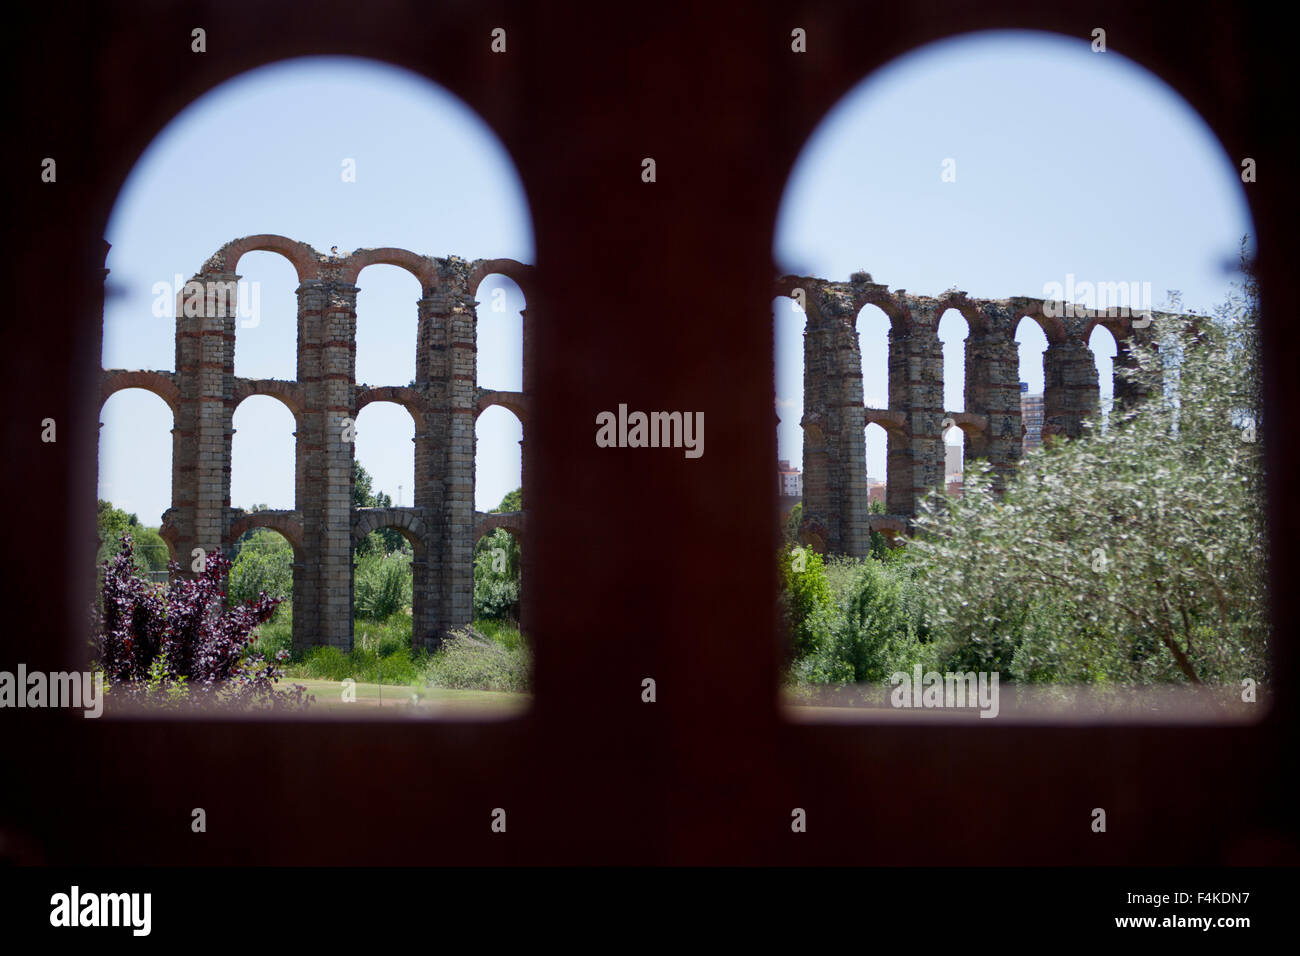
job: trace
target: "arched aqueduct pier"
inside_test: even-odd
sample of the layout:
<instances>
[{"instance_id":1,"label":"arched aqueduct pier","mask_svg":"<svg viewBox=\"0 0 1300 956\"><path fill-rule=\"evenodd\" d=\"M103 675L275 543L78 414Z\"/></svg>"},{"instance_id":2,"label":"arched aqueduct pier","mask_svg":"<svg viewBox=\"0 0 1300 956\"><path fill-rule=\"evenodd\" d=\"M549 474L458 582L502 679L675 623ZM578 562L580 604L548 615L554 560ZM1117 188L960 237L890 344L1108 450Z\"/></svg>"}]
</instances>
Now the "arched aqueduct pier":
<instances>
[{"instance_id":1,"label":"arched aqueduct pier","mask_svg":"<svg viewBox=\"0 0 1300 956\"><path fill-rule=\"evenodd\" d=\"M173 412L172 504L163 517L161 536L187 571L193 549L229 551L244 532L255 527L275 528L294 547L294 645L325 644L352 648L353 544L378 528L396 528L413 546L413 641L433 645L447 629L468 623L472 616L472 552L476 537L496 526L522 537L524 513L481 515L474 511L475 420L491 404L507 407L528 427L529 364L525 358L523 392L494 391L476 386L477 317L474 293L485 276L501 273L516 282L530 302L533 267L508 259L466 261L458 257L434 258L395 248L359 249L348 255L324 255L306 244L272 234L236 239L216 252L186 286L196 291L193 308L177 306L175 372L102 370L100 402L122 388L146 388L161 397ZM297 273L297 371L295 380L249 379L234 375L237 269L242 255L255 251L273 251L290 260ZM416 376L412 385L371 385L355 382L357 276L365 266L391 264L410 271L419 282ZM230 505L232 418L238 404L252 395L274 396L290 409L296 421L295 509L247 513ZM361 408L380 400L405 406L415 422L414 506L380 509L354 509L351 429ZM524 343L527 356L528 316L524 314Z\"/></svg>"},{"instance_id":2,"label":"arched aqueduct pier","mask_svg":"<svg viewBox=\"0 0 1300 956\"><path fill-rule=\"evenodd\" d=\"M966 459L987 458L1001 487L1021 456L1022 437L1016 328L1024 317L1036 321L1046 335L1043 439L1081 434L1083 420L1099 410L1099 382L1089 338L1097 324L1109 329L1116 342L1114 394L1116 405L1141 398L1120 371L1131 364L1130 343L1151 324L1142 315L1123 315L1121 309L1086 310L1047 300L1023 297L994 300L974 299L954 289L936 298L891 291L865 273L856 273L848 283L785 275L776 281L773 296L789 297L804 307L803 519L800 532L803 542L818 550L860 556L868 554L872 529L891 537L906 530L921 498L944 484L944 421L963 430ZM888 409L866 408L856 318L865 305L876 305L888 318ZM952 308L966 320L964 412L944 409L943 358L937 323ZM869 515L864 430L873 422L887 432L886 515Z\"/></svg>"}]
</instances>

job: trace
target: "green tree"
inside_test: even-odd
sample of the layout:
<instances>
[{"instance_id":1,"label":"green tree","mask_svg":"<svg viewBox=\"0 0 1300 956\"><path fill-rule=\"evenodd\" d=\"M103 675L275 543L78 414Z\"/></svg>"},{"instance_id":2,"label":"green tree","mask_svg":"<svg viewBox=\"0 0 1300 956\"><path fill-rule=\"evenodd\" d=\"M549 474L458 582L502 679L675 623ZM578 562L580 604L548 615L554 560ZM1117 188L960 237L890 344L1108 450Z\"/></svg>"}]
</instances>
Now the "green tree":
<instances>
[{"instance_id":1,"label":"green tree","mask_svg":"<svg viewBox=\"0 0 1300 956\"><path fill-rule=\"evenodd\" d=\"M522 499L522 488L517 488L504 496L499 505L489 513L495 513L518 512L523 510Z\"/></svg>"},{"instance_id":2,"label":"green tree","mask_svg":"<svg viewBox=\"0 0 1300 956\"><path fill-rule=\"evenodd\" d=\"M473 573L474 579L474 618L517 621L519 614L521 556L517 538L504 529L497 528L480 538L475 544ZM522 511L522 489L516 489L505 495L498 506L492 509L489 514Z\"/></svg>"},{"instance_id":3,"label":"green tree","mask_svg":"<svg viewBox=\"0 0 1300 956\"><path fill-rule=\"evenodd\" d=\"M809 547L784 548L780 556L780 569L783 585L781 596L781 613L791 639L791 654L794 659L809 657L822 651L829 637L829 622L827 615L832 608L832 592L827 580L822 556Z\"/></svg>"},{"instance_id":4,"label":"green tree","mask_svg":"<svg viewBox=\"0 0 1300 956\"><path fill-rule=\"evenodd\" d=\"M384 492L374 493L373 488L373 478L354 457L353 464L353 508L390 508L394 506L391 496ZM400 532L392 528L381 528L367 535L354 547L354 554L358 557L374 554L386 554L407 550L407 542Z\"/></svg>"},{"instance_id":5,"label":"green tree","mask_svg":"<svg viewBox=\"0 0 1300 956\"><path fill-rule=\"evenodd\" d=\"M115 507L110 501L99 499L97 503L97 529L100 542L100 562L107 556L116 555L120 549L122 533L134 533L139 524L138 517Z\"/></svg>"},{"instance_id":6,"label":"green tree","mask_svg":"<svg viewBox=\"0 0 1300 956\"><path fill-rule=\"evenodd\" d=\"M121 550L123 533L129 533L133 540L135 567L141 572L151 572L156 575L166 571L170 557L169 549L156 528L148 528L140 523L137 516L116 508L110 501L99 499L97 505L97 529L100 543L95 562L100 564L116 556Z\"/></svg>"},{"instance_id":7,"label":"green tree","mask_svg":"<svg viewBox=\"0 0 1300 956\"><path fill-rule=\"evenodd\" d=\"M794 505L783 527L783 542L786 551L801 546L799 535L799 529L802 522L803 512L803 505L801 501Z\"/></svg>"},{"instance_id":8,"label":"green tree","mask_svg":"<svg viewBox=\"0 0 1300 956\"><path fill-rule=\"evenodd\" d=\"M934 623L953 657L1009 666L1011 676L1022 680L1231 682L1268 676L1268 613L1265 590L1266 528L1263 518L1263 460L1259 429L1262 407L1258 391L1257 298L1250 275L1213 317L1154 319L1151 340L1131 346L1136 368L1121 374L1147 398L1115 409L1105 430L1089 427L1081 438L1057 441L1027 456L999 499L994 493L987 462L969 469L961 499L930 497L918 517L919 535L907 546L933 598Z\"/></svg>"}]
</instances>

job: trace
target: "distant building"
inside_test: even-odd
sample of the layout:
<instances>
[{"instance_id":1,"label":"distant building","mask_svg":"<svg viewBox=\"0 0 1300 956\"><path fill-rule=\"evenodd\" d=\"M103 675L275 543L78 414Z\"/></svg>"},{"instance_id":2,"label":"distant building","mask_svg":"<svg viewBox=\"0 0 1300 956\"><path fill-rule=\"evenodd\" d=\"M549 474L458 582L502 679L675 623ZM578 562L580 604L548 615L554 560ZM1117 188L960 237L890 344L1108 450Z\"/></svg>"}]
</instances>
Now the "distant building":
<instances>
[{"instance_id":1,"label":"distant building","mask_svg":"<svg viewBox=\"0 0 1300 956\"><path fill-rule=\"evenodd\" d=\"M779 460L778 465L778 494L785 497L802 497L803 489L803 482L802 475L799 469L793 467L788 460Z\"/></svg>"},{"instance_id":2,"label":"distant building","mask_svg":"<svg viewBox=\"0 0 1300 956\"><path fill-rule=\"evenodd\" d=\"M963 446L954 444L946 444L945 449L945 472L946 480L960 480L963 472Z\"/></svg>"},{"instance_id":3,"label":"distant building","mask_svg":"<svg viewBox=\"0 0 1300 956\"><path fill-rule=\"evenodd\" d=\"M1028 394L1028 383L1020 382L1020 396L1022 423L1022 450L1025 454L1042 445L1043 407L1043 394Z\"/></svg>"},{"instance_id":4,"label":"distant building","mask_svg":"<svg viewBox=\"0 0 1300 956\"><path fill-rule=\"evenodd\" d=\"M962 492L963 472L963 445L945 444L945 487L948 494L954 496L960 496Z\"/></svg>"},{"instance_id":5,"label":"distant building","mask_svg":"<svg viewBox=\"0 0 1300 956\"><path fill-rule=\"evenodd\" d=\"M868 503L878 502L885 503L886 499L886 483L883 481L878 481L868 477L867 481L868 485Z\"/></svg>"}]
</instances>

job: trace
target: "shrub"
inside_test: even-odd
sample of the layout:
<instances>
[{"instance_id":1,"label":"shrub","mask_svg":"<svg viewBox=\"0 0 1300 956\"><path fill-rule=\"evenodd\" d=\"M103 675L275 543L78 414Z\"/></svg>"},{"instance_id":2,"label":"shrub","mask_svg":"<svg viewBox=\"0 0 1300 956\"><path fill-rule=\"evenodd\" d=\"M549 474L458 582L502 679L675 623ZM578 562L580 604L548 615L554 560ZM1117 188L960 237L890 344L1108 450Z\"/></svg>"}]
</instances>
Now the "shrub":
<instances>
[{"instance_id":1,"label":"shrub","mask_svg":"<svg viewBox=\"0 0 1300 956\"><path fill-rule=\"evenodd\" d=\"M357 560L355 573L354 600L355 615L360 618L384 620L412 605L412 587L411 554L399 552L364 555Z\"/></svg>"},{"instance_id":2,"label":"shrub","mask_svg":"<svg viewBox=\"0 0 1300 956\"><path fill-rule=\"evenodd\" d=\"M520 588L520 556L517 543L512 535L504 529L498 528L480 538L475 547L473 574L474 582L474 618L518 621Z\"/></svg>"},{"instance_id":3,"label":"shrub","mask_svg":"<svg viewBox=\"0 0 1300 956\"><path fill-rule=\"evenodd\" d=\"M788 676L796 683L831 684L887 682L892 673L902 670L910 672L916 662L928 667L933 657L925 615L925 597L913 569L894 559L832 557L824 561L816 555L808 557L805 572L786 571L786 598L797 645Z\"/></svg>"},{"instance_id":4,"label":"shrub","mask_svg":"<svg viewBox=\"0 0 1300 956\"><path fill-rule=\"evenodd\" d=\"M133 540L125 533L118 554L102 566L103 580L93 642L97 665L104 671L106 681L130 694L148 698L184 684L196 698L224 704L278 706L292 702L304 706L302 687L292 699L277 693L274 686L281 675L278 667L260 655L246 653L256 627L271 617L279 601L262 593L255 602L229 607L222 587L230 563L220 552L207 557L204 571L192 580L181 576L179 565L171 564L172 580L166 587L149 584L136 571Z\"/></svg>"},{"instance_id":5,"label":"shrub","mask_svg":"<svg viewBox=\"0 0 1300 956\"><path fill-rule=\"evenodd\" d=\"M783 585L780 603L781 615L791 639L791 655L793 659L808 657L821 651L829 637L827 612L832 604L832 594L822 557L810 548L796 548L781 551L780 564Z\"/></svg>"},{"instance_id":6,"label":"shrub","mask_svg":"<svg viewBox=\"0 0 1300 956\"><path fill-rule=\"evenodd\" d=\"M292 572L293 554L291 546L286 542L282 548L266 549L245 547L240 550L231 567L229 578L228 599L231 604L240 604L254 601L261 592L280 600L291 599L293 581Z\"/></svg>"},{"instance_id":7,"label":"shrub","mask_svg":"<svg viewBox=\"0 0 1300 956\"><path fill-rule=\"evenodd\" d=\"M425 674L427 683L431 686L453 689L472 689L514 692L528 692L531 682L531 654L526 644L522 643L513 651L483 639L481 635L468 629L451 632L430 659Z\"/></svg>"}]
</instances>

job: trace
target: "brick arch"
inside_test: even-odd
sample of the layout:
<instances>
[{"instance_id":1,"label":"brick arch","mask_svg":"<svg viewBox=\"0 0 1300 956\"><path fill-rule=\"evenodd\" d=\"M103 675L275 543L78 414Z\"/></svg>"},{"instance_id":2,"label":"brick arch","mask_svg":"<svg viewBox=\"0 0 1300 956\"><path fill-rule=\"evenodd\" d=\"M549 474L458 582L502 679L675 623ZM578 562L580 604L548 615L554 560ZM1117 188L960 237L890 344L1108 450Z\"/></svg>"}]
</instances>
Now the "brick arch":
<instances>
[{"instance_id":1,"label":"brick arch","mask_svg":"<svg viewBox=\"0 0 1300 956\"><path fill-rule=\"evenodd\" d=\"M503 512L483 513L475 514L474 533L475 543L486 534L498 528L505 530L513 536L517 542L522 543L525 525L524 512Z\"/></svg>"},{"instance_id":2,"label":"brick arch","mask_svg":"<svg viewBox=\"0 0 1300 956\"><path fill-rule=\"evenodd\" d=\"M248 398L256 396L267 396L275 398L284 404L294 414L296 424L301 422L301 415L306 407L301 383L274 379L252 379L236 378L234 384L232 399L232 409L237 409L242 402Z\"/></svg>"},{"instance_id":3,"label":"brick arch","mask_svg":"<svg viewBox=\"0 0 1300 956\"><path fill-rule=\"evenodd\" d=\"M1089 343L1093 330L1099 326L1109 331L1117 347L1122 340L1133 335L1133 319L1129 317L1096 315L1090 316L1081 331L1081 340L1086 347Z\"/></svg>"},{"instance_id":4,"label":"brick arch","mask_svg":"<svg viewBox=\"0 0 1300 956\"><path fill-rule=\"evenodd\" d=\"M226 547L232 547L245 532L256 528L268 528L281 534L293 546L297 558L303 544L304 534L297 512L279 511L262 511L247 513L237 518L231 525L227 537Z\"/></svg>"},{"instance_id":5,"label":"brick arch","mask_svg":"<svg viewBox=\"0 0 1300 956\"><path fill-rule=\"evenodd\" d=\"M893 515L870 514L869 519L870 529L885 535L892 545L896 535L906 534L908 529L908 523L905 517Z\"/></svg>"},{"instance_id":6,"label":"brick arch","mask_svg":"<svg viewBox=\"0 0 1300 956\"><path fill-rule=\"evenodd\" d=\"M869 408L865 409L864 420L865 425L875 424L881 427L890 436L896 435L903 436L907 433L907 414L900 410L875 409Z\"/></svg>"},{"instance_id":7,"label":"brick arch","mask_svg":"<svg viewBox=\"0 0 1300 956\"><path fill-rule=\"evenodd\" d=\"M504 408L512 413L519 421L521 425L527 427L528 411L527 402L523 393L511 391L489 390L483 390L478 397L475 407L475 416L476 420L487 408L495 406Z\"/></svg>"},{"instance_id":8,"label":"brick arch","mask_svg":"<svg viewBox=\"0 0 1300 956\"><path fill-rule=\"evenodd\" d=\"M950 413L944 416L945 421L951 419L952 426L961 429L963 433L969 436L982 436L988 433L988 416L983 414L967 412ZM941 426L941 434L947 430Z\"/></svg>"},{"instance_id":9,"label":"brick arch","mask_svg":"<svg viewBox=\"0 0 1300 956\"><path fill-rule=\"evenodd\" d=\"M794 293L797 289L806 288L805 284L809 279L786 275L777 278L774 282L772 292L772 298L783 297L795 299Z\"/></svg>"},{"instance_id":10,"label":"brick arch","mask_svg":"<svg viewBox=\"0 0 1300 956\"><path fill-rule=\"evenodd\" d=\"M389 265L399 267L410 273L420 284L421 297L437 290L439 286L437 272L431 257L417 254L408 250L392 247L357 249L340 261L340 279L355 285L361 272L372 265Z\"/></svg>"},{"instance_id":11,"label":"brick arch","mask_svg":"<svg viewBox=\"0 0 1300 956\"><path fill-rule=\"evenodd\" d=\"M181 399L181 394L173 373L157 371L106 370L101 373L100 388L100 407L101 411L108 398L119 391L131 388L140 388L155 394L167 404L175 419Z\"/></svg>"},{"instance_id":12,"label":"brick arch","mask_svg":"<svg viewBox=\"0 0 1300 956\"><path fill-rule=\"evenodd\" d=\"M909 332L915 323L907 306L896 297L903 293L903 289L892 295L885 286L877 286L871 285L855 291L853 298L853 323L855 328L863 308L868 304L880 309L888 318L891 330L895 332Z\"/></svg>"},{"instance_id":13,"label":"brick arch","mask_svg":"<svg viewBox=\"0 0 1300 956\"><path fill-rule=\"evenodd\" d=\"M1046 336L1049 346L1066 342L1068 338L1064 317L1048 315L1044 300L1018 297L1010 300L1012 307L1010 317L1012 325L1010 331L1013 338L1021 320L1027 318L1038 324Z\"/></svg>"},{"instance_id":14,"label":"brick arch","mask_svg":"<svg viewBox=\"0 0 1300 956\"><path fill-rule=\"evenodd\" d=\"M940 299L935 306L935 330L937 334L938 326L944 316L949 310L958 312L966 323L968 331L968 335L973 332L982 319L980 315L977 303L970 300L963 291Z\"/></svg>"},{"instance_id":15,"label":"brick arch","mask_svg":"<svg viewBox=\"0 0 1300 956\"><path fill-rule=\"evenodd\" d=\"M507 258L475 260L471 265L467 283L468 290L477 298L477 291L482 282L490 275L499 274L511 279L519 288L524 298L526 307L531 300L535 276L535 267Z\"/></svg>"},{"instance_id":16,"label":"brick arch","mask_svg":"<svg viewBox=\"0 0 1300 956\"><path fill-rule=\"evenodd\" d=\"M415 423L417 435L422 434L425 430L428 408L426 400L420 392L407 386L387 386L369 387L362 385L358 390L355 402L355 414L359 416L362 409L370 404L378 402L388 402L400 405L408 411Z\"/></svg>"},{"instance_id":17,"label":"brick arch","mask_svg":"<svg viewBox=\"0 0 1300 956\"><path fill-rule=\"evenodd\" d=\"M354 509L351 531L351 538L354 546L368 534L374 531L389 528L398 531L405 539L411 543L416 554L421 555L425 553L428 537L424 522L414 512L413 508L376 508Z\"/></svg>"},{"instance_id":18,"label":"brick arch","mask_svg":"<svg viewBox=\"0 0 1300 956\"><path fill-rule=\"evenodd\" d=\"M286 383L279 380L251 380L243 379L236 381L245 383L249 386L268 386L264 388L257 387L241 389L237 383L234 393L231 409L232 416L243 402L251 397L264 396L277 400L289 410L294 418L296 431L301 429L302 424L301 415L303 408L300 388L294 383ZM288 388L280 388L275 386L295 386Z\"/></svg>"},{"instance_id":19,"label":"brick arch","mask_svg":"<svg viewBox=\"0 0 1300 956\"><path fill-rule=\"evenodd\" d=\"M300 283L319 278L322 256L308 244L274 234L261 234L233 240L223 246L204 263L203 272L236 274L239 260L248 252L261 251L273 252L284 256L294 267Z\"/></svg>"}]
</instances>

